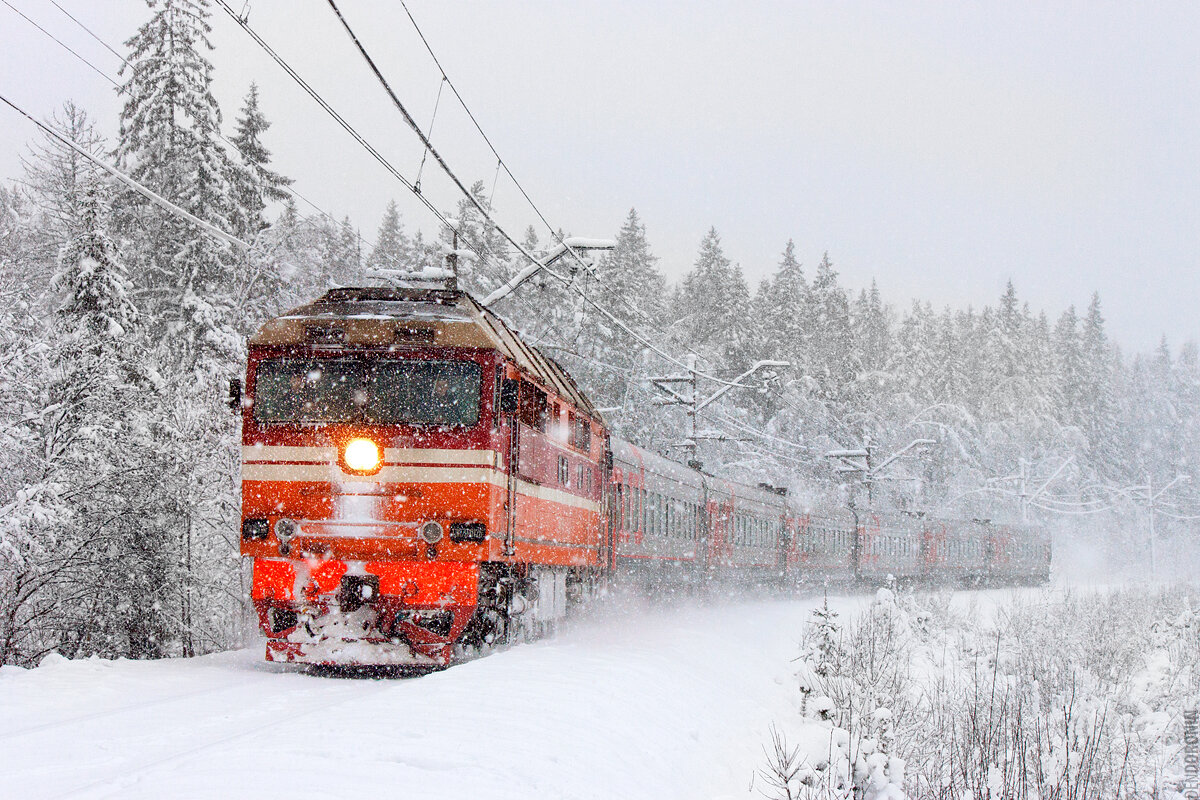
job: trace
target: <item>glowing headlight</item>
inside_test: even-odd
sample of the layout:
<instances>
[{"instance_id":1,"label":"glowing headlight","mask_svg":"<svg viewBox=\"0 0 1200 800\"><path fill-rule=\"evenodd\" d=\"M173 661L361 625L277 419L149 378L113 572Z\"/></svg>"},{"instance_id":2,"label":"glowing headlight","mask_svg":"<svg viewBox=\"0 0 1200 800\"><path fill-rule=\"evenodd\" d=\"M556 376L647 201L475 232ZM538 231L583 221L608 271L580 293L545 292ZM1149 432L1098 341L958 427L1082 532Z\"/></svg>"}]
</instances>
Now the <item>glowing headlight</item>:
<instances>
[{"instance_id":1,"label":"glowing headlight","mask_svg":"<svg viewBox=\"0 0 1200 800\"><path fill-rule=\"evenodd\" d=\"M346 466L353 471L366 473L375 471L381 463L381 454L377 445L369 439L357 438L349 441L345 447L343 459Z\"/></svg>"}]
</instances>

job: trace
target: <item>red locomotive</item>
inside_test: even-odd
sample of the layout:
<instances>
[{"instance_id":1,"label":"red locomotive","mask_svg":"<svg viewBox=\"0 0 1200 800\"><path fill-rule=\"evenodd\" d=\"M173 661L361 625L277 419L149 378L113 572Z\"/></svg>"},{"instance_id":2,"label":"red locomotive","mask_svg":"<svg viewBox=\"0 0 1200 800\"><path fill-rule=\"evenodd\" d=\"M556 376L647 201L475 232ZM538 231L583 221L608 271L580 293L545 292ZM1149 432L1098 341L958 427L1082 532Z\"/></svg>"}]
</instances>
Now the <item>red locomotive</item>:
<instances>
[{"instance_id":1,"label":"red locomotive","mask_svg":"<svg viewBox=\"0 0 1200 800\"><path fill-rule=\"evenodd\" d=\"M857 521L847 512L802 515L790 509L782 491L717 479L610 437L600 415L562 366L525 343L496 316L451 285L336 290L265 324L250 342L242 412L243 432L241 552L252 559L252 599L265 633L269 660L309 663L435 667L449 664L458 645L480 645L551 626L611 575L627 573L670 586L731 579L790 583L806 580L897 578L1045 580L1050 556L1048 539L1039 530L877 517Z\"/></svg>"}]
</instances>

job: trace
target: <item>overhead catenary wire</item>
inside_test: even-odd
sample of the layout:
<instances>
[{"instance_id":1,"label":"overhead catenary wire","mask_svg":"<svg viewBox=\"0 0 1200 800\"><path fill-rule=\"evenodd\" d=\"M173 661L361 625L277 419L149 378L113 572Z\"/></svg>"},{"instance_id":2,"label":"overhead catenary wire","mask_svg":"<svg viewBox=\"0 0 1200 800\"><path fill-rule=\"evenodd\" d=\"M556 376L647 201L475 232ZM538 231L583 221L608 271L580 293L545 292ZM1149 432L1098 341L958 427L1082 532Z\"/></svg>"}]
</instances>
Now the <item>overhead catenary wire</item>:
<instances>
[{"instance_id":1,"label":"overhead catenary wire","mask_svg":"<svg viewBox=\"0 0 1200 800\"><path fill-rule=\"evenodd\" d=\"M421 28L415 19L405 0L401 0L401 5L442 77L444 82L450 89L479 134L497 160L497 179L502 169L552 236L560 244L566 244L536 204L501 156L445 70ZM572 255L582 263L577 254L571 251Z\"/></svg>"},{"instance_id":2,"label":"overhead catenary wire","mask_svg":"<svg viewBox=\"0 0 1200 800\"><path fill-rule=\"evenodd\" d=\"M551 224L504 160L445 70L427 38L405 1L401 0L401 4L426 50L442 77L444 83L448 85L476 130L497 160L497 179L501 168L549 232L552 238L562 245L580 266L587 269L587 265L577 253L565 243L564 238ZM650 324L670 338L671 334L630 303L625 298L619 298L621 305L636 318ZM690 353L692 349L685 344L676 342L687 349ZM495 179L492 192L495 193Z\"/></svg>"},{"instance_id":3,"label":"overhead catenary wire","mask_svg":"<svg viewBox=\"0 0 1200 800\"><path fill-rule=\"evenodd\" d=\"M490 225L522 255L531 261L537 260L532 254L493 219L457 176L425 136L411 115L396 95L332 0L327 0L359 51L383 86L409 126L429 149L431 154L464 195ZM225 0L216 0L219 6L244 30L329 113L400 180L405 187L422 201L448 228L452 228L449 222L414 185L401 175L310 86L243 20L235 13ZM664 350L636 332L633 328L604 308L573 284L571 280L549 269L544 269L547 273L575 292L590 306L641 344L675 365L686 368L687 364ZM723 385L744 388L755 388L729 381L697 370L697 375ZM486 257L474 244L467 242L470 248L486 261ZM576 259L580 257L568 248Z\"/></svg>"},{"instance_id":4,"label":"overhead catenary wire","mask_svg":"<svg viewBox=\"0 0 1200 800\"><path fill-rule=\"evenodd\" d=\"M126 65L130 64L126 58L95 33L87 26L64 8L55 0L50 0L51 3L80 27L96 41L112 54L122 61Z\"/></svg>"},{"instance_id":5,"label":"overhead catenary wire","mask_svg":"<svg viewBox=\"0 0 1200 800\"><path fill-rule=\"evenodd\" d=\"M120 87L117 82L73 49L44 28L7 0L0 0L5 5L59 45L115 86Z\"/></svg>"},{"instance_id":6,"label":"overhead catenary wire","mask_svg":"<svg viewBox=\"0 0 1200 800\"><path fill-rule=\"evenodd\" d=\"M305 81L263 40L249 27L244 17L235 13L223 0L217 0L223 10L254 38L257 43L311 96L363 146L412 192L419 197L424 205L445 225L449 228L449 222L437 209L422 196L418 186L408 183L404 177L396 170L355 130ZM464 193L473 203L480 212L502 235L528 258L533 260L532 256L491 218L474 197L449 169L448 165L433 148L427 136L422 135L419 128L387 84L385 80L342 16L335 3L330 0L330 4L338 15L347 31L355 42L363 56L368 60L377 76L384 84L393 100L405 115L406 120L427 146L426 152L433 152L435 157ZM687 366L668 353L643 338L621 320L599 304L578 287L572 287L589 306L593 307L596 311L627 332L630 336L662 357L680 366ZM418 32L442 74L444 85L449 85L471 117L473 122L497 158L496 178L502 167L529 201L531 205L546 224L553 229L537 209L528 195L518 183L507 166L499 155L474 117L467 108L456 88L445 74L425 38L418 28ZM120 84L87 59L66 45L51 33L15 8L6 0L0 0L14 10L42 32L61 46L79 60L119 89ZM129 65L129 62L79 19L70 14L55 2L56 7L110 52L120 58L124 64ZM289 193L303 201L335 224L339 224L337 220L299 192L291 189L286 189ZM743 386L745 385L723 380L712 375L697 371L698 375L728 386ZM572 286L572 281L551 271L547 271L568 286ZM209 232L223 239L228 235L213 226ZM743 426L743 430L767 437L774 438L762 433ZM238 245L249 248L248 244L237 239ZM150 190L139 186L139 192ZM159 201L166 202L163 198L154 195ZM188 214L176 206L174 208L183 213ZM578 259L578 255L571 251L571 255ZM411 14L406 6L405 10L412 19ZM441 92L441 86L439 86L439 103ZM431 133L433 121L431 119L430 128ZM797 446L793 443L786 443L790 446ZM123 180L129 177L121 175ZM493 183L493 193L495 188L495 183ZM222 139L228 142L223 135ZM197 219L191 216L192 221Z\"/></svg>"},{"instance_id":7,"label":"overhead catenary wire","mask_svg":"<svg viewBox=\"0 0 1200 800\"><path fill-rule=\"evenodd\" d=\"M252 249L252 245L229 233L199 218L163 197L113 166L94 155L72 139L60 133L31 115L5 96L0 93L0 102L4 103L38 127L42 132L78 153L160 207L192 223L208 234L224 242L248 250Z\"/></svg>"},{"instance_id":8,"label":"overhead catenary wire","mask_svg":"<svg viewBox=\"0 0 1200 800\"><path fill-rule=\"evenodd\" d=\"M447 230L453 230L455 226L451 224L448 218L360 133L338 112L284 59L242 18L231 8L225 0L215 0L225 13L241 27L272 60L295 82L362 147L395 178L419 200ZM468 241L466 246L482 259L487 260L482 251Z\"/></svg>"},{"instance_id":9,"label":"overhead catenary wire","mask_svg":"<svg viewBox=\"0 0 1200 800\"><path fill-rule=\"evenodd\" d=\"M281 187L284 192L303 202L336 226L341 226L342 222L292 186ZM56 3L55 4L74 22L100 44L119 57L126 66L131 66L129 61L123 57L81 20L69 14ZM117 80L88 59L77 52L64 46L70 54L119 89L121 85ZM49 38L61 45L63 44L44 28L34 23L36 28ZM373 240L358 233L358 238L364 243L374 248L376 244ZM230 147L236 149L236 145L218 130L217 135Z\"/></svg>"}]
</instances>

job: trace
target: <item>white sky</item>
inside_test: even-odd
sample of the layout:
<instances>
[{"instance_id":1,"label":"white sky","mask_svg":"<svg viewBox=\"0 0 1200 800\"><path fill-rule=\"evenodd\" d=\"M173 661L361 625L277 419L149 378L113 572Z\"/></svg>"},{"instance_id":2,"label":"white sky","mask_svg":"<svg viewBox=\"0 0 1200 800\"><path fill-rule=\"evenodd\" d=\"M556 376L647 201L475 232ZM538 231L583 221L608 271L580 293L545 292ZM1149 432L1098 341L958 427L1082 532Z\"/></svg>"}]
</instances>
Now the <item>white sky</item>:
<instances>
[{"instance_id":1,"label":"white sky","mask_svg":"<svg viewBox=\"0 0 1200 800\"><path fill-rule=\"evenodd\" d=\"M810 269L827 249L849 287L877 280L886 298L904 306L912 296L954 306L993 304L1010 277L1035 309L1083 308L1098 289L1113 337L1127 349L1150 349L1165 332L1173 346L1200 337L1200 171L1200 5L1193 3L884 3L524 1L481 3L411 0L408 6L499 152L553 224L577 235L612 236L631 207L638 208L664 270L674 279L689 269L705 231L715 225L729 254L754 281L772 271L789 237ZM350 214L371 237L389 197L400 202L409 229L435 230L432 218L319 109L216 7L212 58L228 132L250 80L260 83L276 167L297 180L294 188L336 216ZM420 146L361 62L324 0L251 0L249 22L410 179L420 160ZM111 85L0 4L0 93L44 118L69 98L89 109L107 134L115 133L118 104ZM395 0L339 0L340 6L417 120L428 124L440 77ZM496 164L447 90L432 139L462 178L492 180ZM116 49L150 13L136 0L57 0ZM6 0L112 75L121 63L47 0ZM18 156L33 133L29 123L4 107L0 111L0 178L20 177ZM494 195L501 222L517 234L537 219L503 177ZM431 162L425 169L425 191L444 209L457 199Z\"/></svg>"}]
</instances>

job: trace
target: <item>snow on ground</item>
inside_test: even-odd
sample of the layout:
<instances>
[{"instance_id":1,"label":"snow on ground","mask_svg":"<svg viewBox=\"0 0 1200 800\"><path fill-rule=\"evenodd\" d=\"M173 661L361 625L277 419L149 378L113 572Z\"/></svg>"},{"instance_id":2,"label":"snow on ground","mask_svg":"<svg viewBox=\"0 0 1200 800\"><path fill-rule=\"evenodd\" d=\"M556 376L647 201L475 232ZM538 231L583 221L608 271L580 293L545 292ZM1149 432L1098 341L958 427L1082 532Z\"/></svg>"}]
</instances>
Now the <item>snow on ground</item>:
<instances>
[{"instance_id":1,"label":"snow on ground","mask_svg":"<svg viewBox=\"0 0 1200 800\"><path fill-rule=\"evenodd\" d=\"M803 625L819 598L672 607L604 606L550 640L521 645L441 672L414 678L365 679L312 675L264 663L259 648L192 659L146 662L54 659L34 670L0 668L0 798L190 798L245 797L334 798L383 796L435 798L696 798L759 797L756 774L772 722L793 712L795 658ZM868 596L830 600L843 614L870 602Z\"/></svg>"}]
</instances>

